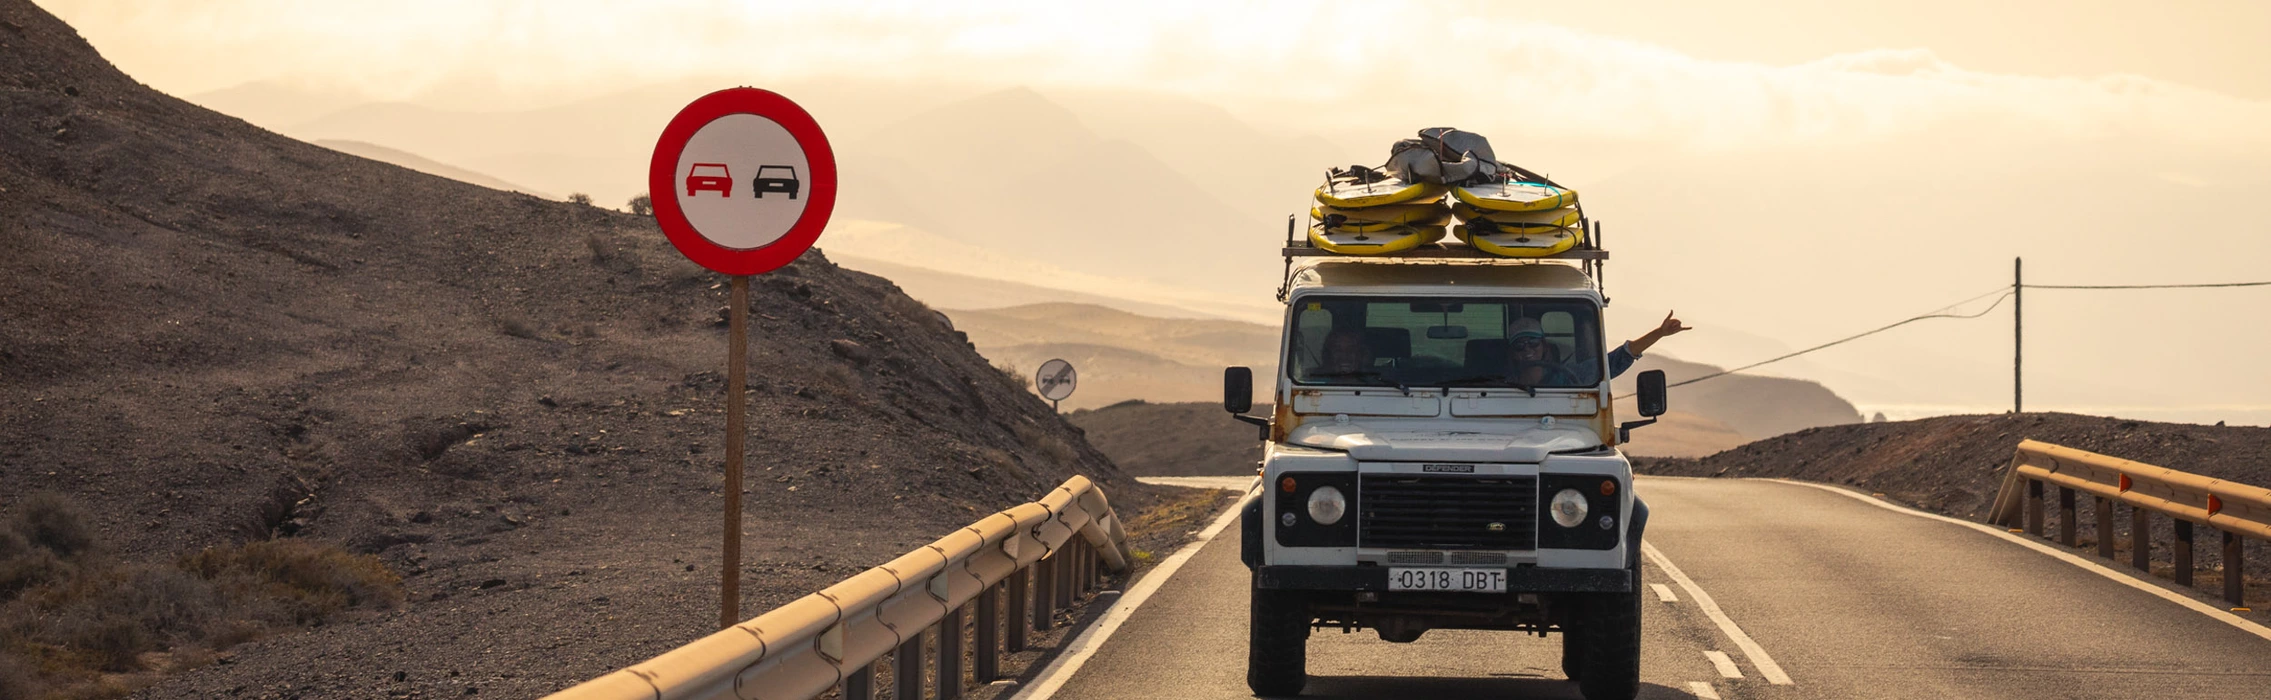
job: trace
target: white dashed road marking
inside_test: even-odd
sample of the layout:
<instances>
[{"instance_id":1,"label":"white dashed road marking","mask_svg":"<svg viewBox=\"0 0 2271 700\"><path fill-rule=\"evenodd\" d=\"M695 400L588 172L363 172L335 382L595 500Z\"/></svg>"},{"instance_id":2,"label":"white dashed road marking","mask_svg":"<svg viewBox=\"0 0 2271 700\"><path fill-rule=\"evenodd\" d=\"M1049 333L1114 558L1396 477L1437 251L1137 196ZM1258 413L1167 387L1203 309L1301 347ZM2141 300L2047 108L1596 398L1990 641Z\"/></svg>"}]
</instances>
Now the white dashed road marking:
<instances>
[{"instance_id":1,"label":"white dashed road marking","mask_svg":"<svg viewBox=\"0 0 2271 700\"><path fill-rule=\"evenodd\" d=\"M1743 677L1740 669L1726 652L1711 650L1703 652L1721 675L1726 678L1733 679L1739 679Z\"/></svg>"},{"instance_id":2,"label":"white dashed road marking","mask_svg":"<svg viewBox=\"0 0 2271 700\"><path fill-rule=\"evenodd\" d=\"M1668 585L1662 584L1649 584L1653 589L1660 601L1666 603L1675 603L1679 600Z\"/></svg>"},{"instance_id":3,"label":"white dashed road marking","mask_svg":"<svg viewBox=\"0 0 2271 700\"><path fill-rule=\"evenodd\" d=\"M1710 683L1702 682L1690 682L1688 686L1690 693L1700 700L1721 700L1721 697Z\"/></svg>"}]
</instances>

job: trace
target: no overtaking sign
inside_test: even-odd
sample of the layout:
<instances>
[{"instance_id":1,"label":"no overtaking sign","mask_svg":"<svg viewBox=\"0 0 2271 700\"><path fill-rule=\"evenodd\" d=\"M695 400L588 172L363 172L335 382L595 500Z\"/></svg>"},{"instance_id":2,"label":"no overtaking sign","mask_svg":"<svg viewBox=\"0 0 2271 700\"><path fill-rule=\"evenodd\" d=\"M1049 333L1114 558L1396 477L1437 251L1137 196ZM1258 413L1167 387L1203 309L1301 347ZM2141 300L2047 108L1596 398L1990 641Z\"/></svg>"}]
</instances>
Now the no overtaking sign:
<instances>
[{"instance_id":1,"label":"no overtaking sign","mask_svg":"<svg viewBox=\"0 0 2271 700\"><path fill-rule=\"evenodd\" d=\"M791 263L815 243L832 213L837 184L834 156L824 134L808 113L786 98L768 91L742 87L712 92L687 105L664 128L650 162L649 183L656 222L675 247L695 263L730 276L723 546L720 600L720 628L730 627L740 620L739 597L741 510L746 422L746 349L749 276L769 272Z\"/></svg>"}]
</instances>

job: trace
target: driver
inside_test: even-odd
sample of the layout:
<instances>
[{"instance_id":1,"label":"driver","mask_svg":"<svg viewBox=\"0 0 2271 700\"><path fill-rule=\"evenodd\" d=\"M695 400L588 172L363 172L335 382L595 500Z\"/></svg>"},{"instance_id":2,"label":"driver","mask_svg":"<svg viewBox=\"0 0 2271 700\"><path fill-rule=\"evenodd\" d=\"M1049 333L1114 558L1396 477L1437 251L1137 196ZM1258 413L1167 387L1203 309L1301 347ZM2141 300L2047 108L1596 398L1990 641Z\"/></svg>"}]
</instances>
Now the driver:
<instances>
[{"instance_id":1,"label":"driver","mask_svg":"<svg viewBox=\"0 0 2271 700\"><path fill-rule=\"evenodd\" d=\"M1355 329L1342 328L1331 331L1325 339L1319 374L1334 375L1352 375L1369 370L1372 364L1372 356L1362 333Z\"/></svg>"}]
</instances>

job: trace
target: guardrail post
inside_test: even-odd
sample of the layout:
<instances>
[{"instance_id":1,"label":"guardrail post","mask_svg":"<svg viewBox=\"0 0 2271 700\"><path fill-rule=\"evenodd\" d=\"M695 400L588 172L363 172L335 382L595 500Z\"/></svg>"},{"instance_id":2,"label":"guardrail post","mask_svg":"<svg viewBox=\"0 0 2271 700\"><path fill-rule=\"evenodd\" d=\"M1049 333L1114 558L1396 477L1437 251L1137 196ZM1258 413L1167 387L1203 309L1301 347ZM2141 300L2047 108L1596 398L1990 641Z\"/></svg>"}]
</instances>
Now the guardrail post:
<instances>
[{"instance_id":1,"label":"guardrail post","mask_svg":"<svg viewBox=\"0 0 2271 700\"><path fill-rule=\"evenodd\" d=\"M2131 505L2132 533L2132 567L2150 574L2151 546L2150 511L2142 506Z\"/></svg>"},{"instance_id":2,"label":"guardrail post","mask_svg":"<svg viewBox=\"0 0 2271 700\"><path fill-rule=\"evenodd\" d=\"M852 671L842 682L842 696L848 700L874 700L875 666L872 662Z\"/></svg>"},{"instance_id":3,"label":"guardrail post","mask_svg":"<svg viewBox=\"0 0 2271 700\"><path fill-rule=\"evenodd\" d=\"M2244 606L2244 579L2245 575L2244 558L2244 539L2230 531L2220 531L2222 538L2222 552L2225 600L2233 607Z\"/></svg>"},{"instance_id":4,"label":"guardrail post","mask_svg":"<svg viewBox=\"0 0 2271 700\"><path fill-rule=\"evenodd\" d=\"M2026 534L2039 537L2043 534L2044 518L2043 506L2044 490L2043 482L2031 479L2027 479L2027 496L2025 512L2025 524Z\"/></svg>"},{"instance_id":5,"label":"guardrail post","mask_svg":"<svg viewBox=\"0 0 2271 700\"><path fill-rule=\"evenodd\" d=\"M2076 545L2077 529L2077 492L2070 487L2060 486L2058 490L2060 523L2059 528L2059 540L2063 546L2072 547Z\"/></svg>"},{"instance_id":6,"label":"guardrail post","mask_svg":"<svg viewBox=\"0 0 2271 700\"><path fill-rule=\"evenodd\" d=\"M2098 555L2109 560L2115 558L2113 507L2111 499L2097 495L2093 500Z\"/></svg>"},{"instance_id":7,"label":"guardrail post","mask_svg":"<svg viewBox=\"0 0 2271 700\"><path fill-rule=\"evenodd\" d=\"M1074 563L1079 568L1079 592L1085 593L1094 589L1094 556L1091 545L1084 540L1082 540L1078 550L1078 555Z\"/></svg>"},{"instance_id":8,"label":"guardrail post","mask_svg":"<svg viewBox=\"0 0 2271 700\"><path fill-rule=\"evenodd\" d=\"M1031 568L1015 570L1005 581L1007 598L1005 626L1006 636L1004 646L1005 652L1014 653L1023 651L1027 644L1027 612L1031 596Z\"/></svg>"},{"instance_id":9,"label":"guardrail post","mask_svg":"<svg viewBox=\"0 0 2271 700\"><path fill-rule=\"evenodd\" d=\"M924 700L924 642L922 631L918 629L898 647L894 654L894 700Z\"/></svg>"},{"instance_id":10,"label":"guardrail post","mask_svg":"<svg viewBox=\"0 0 2271 700\"><path fill-rule=\"evenodd\" d=\"M998 677L999 644L998 637L1001 620L999 598L1003 584L997 583L982 590L977 599L975 629L973 643L973 681L979 684L990 683Z\"/></svg>"},{"instance_id":11,"label":"guardrail post","mask_svg":"<svg viewBox=\"0 0 2271 700\"><path fill-rule=\"evenodd\" d=\"M1053 609L1067 609L1072 607L1072 589L1073 583L1072 562L1075 557L1064 548L1060 548L1054 561L1055 596Z\"/></svg>"},{"instance_id":12,"label":"guardrail post","mask_svg":"<svg viewBox=\"0 0 2271 700\"><path fill-rule=\"evenodd\" d=\"M1057 557L1052 555L1043 558L1032 565L1034 582L1032 613L1032 629L1044 633L1052 628L1055 597L1055 578L1054 573L1056 561L1051 561Z\"/></svg>"},{"instance_id":13,"label":"guardrail post","mask_svg":"<svg viewBox=\"0 0 2271 700\"><path fill-rule=\"evenodd\" d=\"M2175 542L2173 554L2175 580L2180 585L2189 586L2193 585L2193 575L2194 535L2193 522L2177 518L2174 522Z\"/></svg>"},{"instance_id":14,"label":"guardrail post","mask_svg":"<svg viewBox=\"0 0 2271 700\"><path fill-rule=\"evenodd\" d=\"M949 611L939 624L936 695L939 700L955 700L961 696L963 660L962 645L965 608L959 606Z\"/></svg>"}]
</instances>

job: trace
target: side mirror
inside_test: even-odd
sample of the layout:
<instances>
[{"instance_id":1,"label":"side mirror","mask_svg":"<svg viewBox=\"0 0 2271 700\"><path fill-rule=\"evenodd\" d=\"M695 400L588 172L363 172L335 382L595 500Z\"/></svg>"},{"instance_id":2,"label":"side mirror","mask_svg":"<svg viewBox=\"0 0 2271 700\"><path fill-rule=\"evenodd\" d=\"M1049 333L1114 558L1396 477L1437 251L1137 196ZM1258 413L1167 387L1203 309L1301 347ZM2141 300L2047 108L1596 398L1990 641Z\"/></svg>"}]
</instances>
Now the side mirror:
<instances>
[{"instance_id":1,"label":"side mirror","mask_svg":"<svg viewBox=\"0 0 2271 700\"><path fill-rule=\"evenodd\" d=\"M1645 417L1653 417L1663 415L1668 410L1668 398L1665 373L1661 370L1647 370L1636 376L1638 413Z\"/></svg>"},{"instance_id":2,"label":"side mirror","mask_svg":"<svg viewBox=\"0 0 2271 700\"><path fill-rule=\"evenodd\" d=\"M1264 417L1245 415L1252 407L1252 372L1250 368L1241 366L1235 366L1224 369L1224 391L1223 404L1236 420L1257 426L1259 430L1259 438L1265 441L1269 439L1270 419Z\"/></svg>"},{"instance_id":3,"label":"side mirror","mask_svg":"<svg viewBox=\"0 0 2271 700\"><path fill-rule=\"evenodd\" d=\"M1618 442L1630 442L1630 431L1635 428L1643 427L1654 424L1657 416L1664 414L1668 408L1668 400L1665 376L1663 370L1646 370L1636 377L1638 411L1646 420L1624 422L1618 426Z\"/></svg>"},{"instance_id":4,"label":"side mirror","mask_svg":"<svg viewBox=\"0 0 2271 700\"><path fill-rule=\"evenodd\" d=\"M1241 366L1225 367L1223 379L1224 383L1223 406L1229 412L1235 414L1243 414L1252 409L1252 372L1250 368ZM1661 388L1661 374L1659 370L1659 389Z\"/></svg>"}]
</instances>

